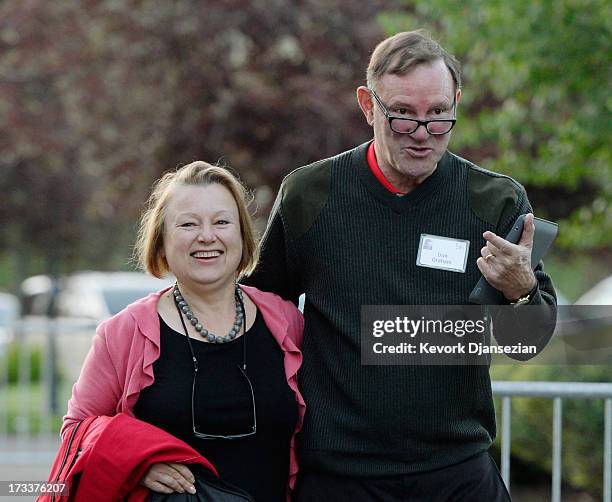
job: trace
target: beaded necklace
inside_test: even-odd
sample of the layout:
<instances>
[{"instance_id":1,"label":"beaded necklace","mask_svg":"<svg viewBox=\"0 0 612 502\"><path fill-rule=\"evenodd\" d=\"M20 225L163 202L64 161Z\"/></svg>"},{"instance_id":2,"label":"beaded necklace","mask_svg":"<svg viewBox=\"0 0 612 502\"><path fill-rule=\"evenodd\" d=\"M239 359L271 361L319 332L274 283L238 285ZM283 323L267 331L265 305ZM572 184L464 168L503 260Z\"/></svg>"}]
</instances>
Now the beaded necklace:
<instances>
[{"instance_id":1,"label":"beaded necklace","mask_svg":"<svg viewBox=\"0 0 612 502\"><path fill-rule=\"evenodd\" d=\"M205 329L194 314L179 290L178 283L175 283L173 290L174 300L178 308L190 322L197 332L209 342L218 344L225 343L235 339L239 332L244 319L243 294L237 283L235 287L235 301L236 317L233 325L229 332L226 336L219 336L212 333Z\"/></svg>"}]
</instances>

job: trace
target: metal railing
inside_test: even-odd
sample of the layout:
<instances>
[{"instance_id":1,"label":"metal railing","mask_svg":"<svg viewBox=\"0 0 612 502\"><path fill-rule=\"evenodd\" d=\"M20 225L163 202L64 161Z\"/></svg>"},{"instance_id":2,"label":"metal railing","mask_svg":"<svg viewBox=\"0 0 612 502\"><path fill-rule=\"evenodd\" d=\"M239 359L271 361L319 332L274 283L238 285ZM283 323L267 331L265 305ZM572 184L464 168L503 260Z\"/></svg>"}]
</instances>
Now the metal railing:
<instances>
[{"instance_id":1,"label":"metal railing","mask_svg":"<svg viewBox=\"0 0 612 502\"><path fill-rule=\"evenodd\" d=\"M604 399L603 498L604 502L612 502L612 383L551 382L523 382L497 381L492 384L494 394L502 399L501 458L501 474L509 492L510 490L510 456L511 434L511 398L516 397L544 397L553 399L553 422L552 479L551 502L561 502L562 431L562 399Z\"/></svg>"},{"instance_id":2,"label":"metal railing","mask_svg":"<svg viewBox=\"0 0 612 502\"><path fill-rule=\"evenodd\" d=\"M8 343L0 343L0 464L36 464L42 460L47 463L54 458L58 440L59 417L64 414L72 385L79 373L82 362L89 348L96 325L91 321L86 322L58 319L29 318L17 320L8 327L12 335Z\"/></svg>"}]
</instances>

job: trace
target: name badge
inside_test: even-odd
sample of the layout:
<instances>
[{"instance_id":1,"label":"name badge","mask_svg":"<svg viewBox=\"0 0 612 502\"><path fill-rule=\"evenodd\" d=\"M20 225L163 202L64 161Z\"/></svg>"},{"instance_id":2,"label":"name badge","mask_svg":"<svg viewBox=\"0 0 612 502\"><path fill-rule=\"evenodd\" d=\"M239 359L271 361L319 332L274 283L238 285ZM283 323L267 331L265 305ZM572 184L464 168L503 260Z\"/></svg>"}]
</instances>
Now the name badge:
<instances>
[{"instance_id":1,"label":"name badge","mask_svg":"<svg viewBox=\"0 0 612 502\"><path fill-rule=\"evenodd\" d=\"M426 234L421 234L417 258L417 265L419 266L456 272L465 273L470 241L432 235Z\"/></svg>"}]
</instances>

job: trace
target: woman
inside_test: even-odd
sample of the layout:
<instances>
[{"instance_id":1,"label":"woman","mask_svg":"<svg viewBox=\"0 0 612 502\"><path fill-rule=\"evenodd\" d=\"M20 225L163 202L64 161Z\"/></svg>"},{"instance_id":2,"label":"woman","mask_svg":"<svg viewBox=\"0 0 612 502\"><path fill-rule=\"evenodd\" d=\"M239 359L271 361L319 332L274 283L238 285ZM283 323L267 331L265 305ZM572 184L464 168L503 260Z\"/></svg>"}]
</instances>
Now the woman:
<instances>
[{"instance_id":1,"label":"woman","mask_svg":"<svg viewBox=\"0 0 612 502\"><path fill-rule=\"evenodd\" d=\"M189 444L216 467L222 479L248 492L258 501L285 501L294 484L297 467L294 446L296 433L301 427L305 406L297 387L296 373L302 359L298 347L301 343L303 320L294 305L272 294L236 284L237 279L252 272L257 262L257 247L243 187L227 170L198 161L163 176L156 184L141 222L135 252L143 268L157 278L171 273L177 278L174 287L149 295L100 325L70 400L62 431L75 422L92 415L112 415L122 412L161 428ZM186 466L174 463L156 463L148 471L140 482L152 490L164 493L193 491L193 476Z\"/></svg>"}]
</instances>

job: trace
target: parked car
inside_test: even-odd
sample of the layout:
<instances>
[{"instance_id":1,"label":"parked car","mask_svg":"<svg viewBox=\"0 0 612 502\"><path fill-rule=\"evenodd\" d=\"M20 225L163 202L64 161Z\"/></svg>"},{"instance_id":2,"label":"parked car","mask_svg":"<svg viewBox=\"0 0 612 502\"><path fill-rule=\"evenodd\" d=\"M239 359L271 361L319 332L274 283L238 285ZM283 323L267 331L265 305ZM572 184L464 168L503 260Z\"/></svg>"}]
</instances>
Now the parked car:
<instances>
[{"instance_id":1,"label":"parked car","mask_svg":"<svg viewBox=\"0 0 612 502\"><path fill-rule=\"evenodd\" d=\"M137 272L96 272L88 271L75 273L55 280L47 276L37 276L26 279L21 285L21 297L24 313L21 332L22 340L44 347L49 347L54 343L58 356L58 366L62 368L63 375L71 383L78 377L83 360L90 347L97 324L117 313L134 301L173 283L173 278L159 279Z\"/></svg>"},{"instance_id":2,"label":"parked car","mask_svg":"<svg viewBox=\"0 0 612 502\"><path fill-rule=\"evenodd\" d=\"M130 303L152 292L170 285L174 282L174 278L158 279L140 272L102 272L86 271L72 274L55 280L48 275L37 275L23 281L20 292L23 316L81 318L90 319L99 322L117 313Z\"/></svg>"},{"instance_id":3,"label":"parked car","mask_svg":"<svg viewBox=\"0 0 612 502\"><path fill-rule=\"evenodd\" d=\"M54 282L51 276L45 275L36 275L25 279L21 284L19 293L21 304L21 316L45 316L50 314L54 296Z\"/></svg>"},{"instance_id":4,"label":"parked car","mask_svg":"<svg viewBox=\"0 0 612 502\"><path fill-rule=\"evenodd\" d=\"M58 316L65 317L78 317L92 319L100 321L116 314L132 302L149 294L172 284L175 279L160 279L138 272L80 272L67 277L62 281L55 308Z\"/></svg>"}]
</instances>

